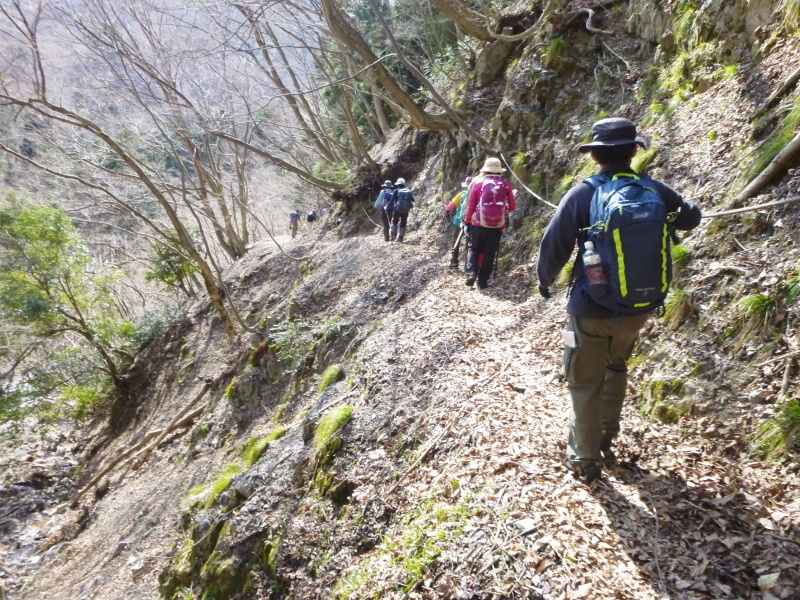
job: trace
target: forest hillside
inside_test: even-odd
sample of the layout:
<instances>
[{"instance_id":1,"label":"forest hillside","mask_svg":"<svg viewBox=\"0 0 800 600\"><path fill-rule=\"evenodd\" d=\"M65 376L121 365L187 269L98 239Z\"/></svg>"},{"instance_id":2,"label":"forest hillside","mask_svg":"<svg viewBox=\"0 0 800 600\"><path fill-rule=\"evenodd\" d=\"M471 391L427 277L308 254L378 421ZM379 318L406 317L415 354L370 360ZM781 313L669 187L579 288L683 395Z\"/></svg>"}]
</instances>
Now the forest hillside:
<instances>
[{"instance_id":1,"label":"forest hillside","mask_svg":"<svg viewBox=\"0 0 800 600\"><path fill-rule=\"evenodd\" d=\"M0 456L0 598L213 600L269 598L791 599L800 597L800 414L796 302L800 292L800 171L800 4L789 0L713 0L541 1L491 6L454 0L340 3L162 3L85 0L67 3L10 2L1 6L0 150L6 195L0 207L0 413L4 443ZM568 268L548 301L538 294L535 270L539 242L560 198L596 168L576 147L589 139L592 122L610 116L631 118L649 143L633 167L667 183L703 209L704 221L673 248L674 280L662 315L649 319L634 353L616 460L596 483L577 480L564 466L569 398L561 370ZM465 286L461 269L449 269L454 229L443 208L489 157L501 159L518 197L490 284L484 291ZM383 182L403 177L416 197L404 243L385 242L373 204ZM299 234L290 236L287 212L303 212Z\"/></svg>"}]
</instances>

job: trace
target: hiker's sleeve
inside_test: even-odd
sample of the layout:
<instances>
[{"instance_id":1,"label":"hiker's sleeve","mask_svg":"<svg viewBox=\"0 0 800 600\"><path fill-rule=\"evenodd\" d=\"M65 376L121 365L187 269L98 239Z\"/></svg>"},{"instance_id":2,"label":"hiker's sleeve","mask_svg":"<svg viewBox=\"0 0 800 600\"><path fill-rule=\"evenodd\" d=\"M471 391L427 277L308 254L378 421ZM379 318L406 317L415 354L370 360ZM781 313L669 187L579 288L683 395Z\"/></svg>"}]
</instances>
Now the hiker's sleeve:
<instances>
[{"instance_id":1,"label":"hiker's sleeve","mask_svg":"<svg viewBox=\"0 0 800 600\"><path fill-rule=\"evenodd\" d=\"M517 206L514 192L513 187L510 182L506 182L506 186L508 191L508 211L512 211L516 210Z\"/></svg>"},{"instance_id":2,"label":"hiker's sleeve","mask_svg":"<svg viewBox=\"0 0 800 600\"><path fill-rule=\"evenodd\" d=\"M537 267L537 277L540 284L545 287L551 286L563 268L570 259L575 247L578 232L584 225L578 217L580 209L580 203L581 187L589 187L581 184L568 192L561 201L543 236L540 246ZM585 220L588 221L588 210Z\"/></svg>"},{"instance_id":3,"label":"hiker's sleeve","mask_svg":"<svg viewBox=\"0 0 800 600\"><path fill-rule=\"evenodd\" d=\"M463 196L463 191L459 191L453 199L452 198L451 205L452 203L455 207L459 206L462 200Z\"/></svg>"},{"instance_id":4,"label":"hiker's sleeve","mask_svg":"<svg viewBox=\"0 0 800 600\"><path fill-rule=\"evenodd\" d=\"M471 187L469 196L466 216L465 216L464 220L467 224L472 222L472 217L477 207L477 204L480 197L480 192L482 188L482 180Z\"/></svg>"},{"instance_id":5,"label":"hiker's sleeve","mask_svg":"<svg viewBox=\"0 0 800 600\"><path fill-rule=\"evenodd\" d=\"M679 212L673 224L678 230L691 230L699 225L702 217L702 213L698 205L694 202L684 200L682 196L676 191L667 185L662 183L664 190L665 203L669 212Z\"/></svg>"},{"instance_id":6,"label":"hiker's sleeve","mask_svg":"<svg viewBox=\"0 0 800 600\"><path fill-rule=\"evenodd\" d=\"M384 199L385 194L385 190L381 190L374 204L374 208L378 209L382 206Z\"/></svg>"}]
</instances>

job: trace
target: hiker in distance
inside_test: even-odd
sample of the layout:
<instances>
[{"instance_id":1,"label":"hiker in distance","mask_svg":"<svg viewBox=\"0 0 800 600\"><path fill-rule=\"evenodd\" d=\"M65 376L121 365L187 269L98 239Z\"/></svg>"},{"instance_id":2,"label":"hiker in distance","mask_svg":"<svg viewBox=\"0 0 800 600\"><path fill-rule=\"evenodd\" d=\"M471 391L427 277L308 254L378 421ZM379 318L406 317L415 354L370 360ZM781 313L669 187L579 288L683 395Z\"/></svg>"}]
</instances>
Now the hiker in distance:
<instances>
[{"instance_id":1,"label":"hiker in distance","mask_svg":"<svg viewBox=\"0 0 800 600\"><path fill-rule=\"evenodd\" d=\"M701 222L701 211L695 203L686 201L668 185L635 172L630 165L640 146L646 149L646 143L637 133L635 124L627 119L609 118L593 123L592 142L579 146L578 151L589 154L599 167L598 173L572 188L562 199L541 241L537 269L540 294L546 299L551 297L550 287L571 256L577 241L582 258L575 261L568 304L569 330L562 332L565 345L563 367L572 401L566 463L576 476L590 482L601 477L603 456L612 460L611 446L620 429L620 417L627 386L627 364L639 333L652 312L663 305L671 278L670 239L674 239L674 229L691 230Z\"/></svg>"},{"instance_id":2,"label":"hiker in distance","mask_svg":"<svg viewBox=\"0 0 800 600\"><path fill-rule=\"evenodd\" d=\"M393 188L393 184L390 180L386 180L383 185L373 207L379 211L382 224L384 237L385 241L390 241L390 230L391 214L386 211L387 191L391 197Z\"/></svg>"},{"instance_id":3,"label":"hiker in distance","mask_svg":"<svg viewBox=\"0 0 800 600\"><path fill-rule=\"evenodd\" d=\"M450 265L451 268L458 268L459 264L459 256L462 239L467 240L468 238L466 225L464 223L464 218L468 204L469 191L473 178L467 176L461 185L461 189L444 209L448 213L455 210L452 223L453 227L452 246Z\"/></svg>"},{"instance_id":4,"label":"hiker in distance","mask_svg":"<svg viewBox=\"0 0 800 600\"><path fill-rule=\"evenodd\" d=\"M295 210L290 212L289 216L290 220L290 225L291 237L294 239L297 233L300 221L301 216L299 210Z\"/></svg>"},{"instance_id":5,"label":"hiker in distance","mask_svg":"<svg viewBox=\"0 0 800 600\"><path fill-rule=\"evenodd\" d=\"M413 208L414 200L411 190L406 187L406 183L404 178L398 178L391 196L391 205L392 215L390 235L390 241L403 242L406 230L409 211ZM389 206L389 200L386 205Z\"/></svg>"},{"instance_id":6,"label":"hiker in distance","mask_svg":"<svg viewBox=\"0 0 800 600\"><path fill-rule=\"evenodd\" d=\"M466 285L472 287L477 279L479 289L486 289L492 271L496 255L499 249L501 236L507 224L508 213L516 209L516 205L514 191L510 183L500 176L506 172L498 158L491 157L486 159L479 176L470 188L467 211L464 219L470 229L470 251L467 269ZM482 261L478 258L483 254Z\"/></svg>"}]
</instances>

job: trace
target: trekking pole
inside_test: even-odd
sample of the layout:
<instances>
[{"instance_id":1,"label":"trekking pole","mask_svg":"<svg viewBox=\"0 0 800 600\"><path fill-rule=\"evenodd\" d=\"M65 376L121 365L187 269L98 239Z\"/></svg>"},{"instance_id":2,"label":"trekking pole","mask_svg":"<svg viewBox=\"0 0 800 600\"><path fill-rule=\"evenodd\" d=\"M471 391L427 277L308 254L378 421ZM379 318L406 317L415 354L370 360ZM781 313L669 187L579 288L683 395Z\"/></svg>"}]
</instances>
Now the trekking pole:
<instances>
[{"instance_id":1,"label":"trekking pole","mask_svg":"<svg viewBox=\"0 0 800 600\"><path fill-rule=\"evenodd\" d=\"M496 280L498 272L497 267L498 267L500 251L501 250L500 245L500 244L498 244L498 248L495 254L493 267L492 272L493 275L495 280Z\"/></svg>"},{"instance_id":2,"label":"trekking pole","mask_svg":"<svg viewBox=\"0 0 800 600\"><path fill-rule=\"evenodd\" d=\"M458 248L464 233L464 229L461 229L452 250L455 252Z\"/></svg>"}]
</instances>

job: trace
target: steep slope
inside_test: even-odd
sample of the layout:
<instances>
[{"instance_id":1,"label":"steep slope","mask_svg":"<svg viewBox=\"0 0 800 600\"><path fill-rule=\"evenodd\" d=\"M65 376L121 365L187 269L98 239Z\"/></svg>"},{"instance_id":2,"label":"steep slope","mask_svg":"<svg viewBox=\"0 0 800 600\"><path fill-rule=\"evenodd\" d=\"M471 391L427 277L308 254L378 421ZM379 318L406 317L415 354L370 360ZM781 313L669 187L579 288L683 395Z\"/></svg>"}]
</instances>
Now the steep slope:
<instances>
[{"instance_id":1,"label":"steep slope","mask_svg":"<svg viewBox=\"0 0 800 600\"><path fill-rule=\"evenodd\" d=\"M200 380L236 367L238 395L232 392L233 372L211 395L211 404L196 423L168 438L137 470L123 469L110 475L110 490L101 500L84 502L81 534L66 543L52 547L24 587L22 598L330 598L334 597L575 598L723 598L752 597L762 576L778 574L772 589L787 599L796 594L800 487L791 472L750 460L740 440L705 438L702 423L686 418L679 429L647 420L628 406L620 462L605 482L589 488L571 478L561 464L568 404L559 373L559 330L564 320L563 304L529 296L526 268L497 278L496 286L485 293L470 290L444 266L447 260L432 233L419 231L404 246L386 244L376 235L339 241L328 236L290 250L315 256L307 276L286 258L274 255L261 265L258 250L230 275L241 301L269 319L292 306L295 320L323 324L337 314L338 342L318 343L314 356L332 355L303 373L284 404L268 380L269 362L246 369L259 336L226 347L201 309L150 349L149 382L141 389L142 409L124 436L112 440L102 453L106 460L172 416L197 393ZM323 416L343 406L353 407L331 444L315 445L315 427ZM280 427L287 428L249 469L241 455L248 441ZM219 478L233 462L243 469L219 495L190 488ZM328 362L341 362L345 378L318 395L319 369ZM79 514L69 510L40 526L45 537L59 521Z\"/></svg>"},{"instance_id":2,"label":"steep slope","mask_svg":"<svg viewBox=\"0 0 800 600\"><path fill-rule=\"evenodd\" d=\"M707 220L686 242L669 314L649 326L636 355L619 461L605 481L588 488L572 479L561 465L568 405L560 370L559 332L565 320L563 296L546 303L533 293L531 262L549 211L524 192L506 241L497 282L486 294L470 290L445 267L450 229L441 230L441 202L484 157L464 136L422 135L400 129L378 158L385 172L361 179L328 222L285 245L294 259L259 245L227 273L228 288L255 331L228 343L209 308L202 304L143 351L132 372L137 402L115 408L118 431L95 432L94 445L77 437L14 450L3 494L19 511L4 526L1 554L13 575L9 590L22 598L663 598L793 598L800 595L800 496L796 462L756 459L750 440L795 392L791 358L797 350L793 311L785 290L797 271L797 204L758 209L767 201L796 194L797 180L790 172L752 201L749 214ZM799 42L770 20L776 2L707 2L702 5L641 1L611 5L601 16L619 29L613 38L590 34L573 24L547 42L510 47L505 77L462 89L467 116L501 147L522 182L552 200L591 169L573 150L603 110L639 120L656 151L645 166L713 213L730 200L757 141L767 139L788 113L786 105L751 121L765 99L793 70ZM407 176L420 199L405 246L383 244L359 207L382 178ZM113 459L173 419L195 400L189 411L201 411L141 459L118 467L74 509L52 503L58 495L32 496L37 486L68 499ZM772 299L775 310L748 322L739 303L754 294Z\"/></svg>"}]
</instances>

